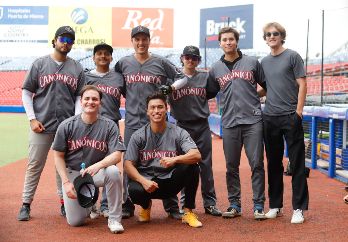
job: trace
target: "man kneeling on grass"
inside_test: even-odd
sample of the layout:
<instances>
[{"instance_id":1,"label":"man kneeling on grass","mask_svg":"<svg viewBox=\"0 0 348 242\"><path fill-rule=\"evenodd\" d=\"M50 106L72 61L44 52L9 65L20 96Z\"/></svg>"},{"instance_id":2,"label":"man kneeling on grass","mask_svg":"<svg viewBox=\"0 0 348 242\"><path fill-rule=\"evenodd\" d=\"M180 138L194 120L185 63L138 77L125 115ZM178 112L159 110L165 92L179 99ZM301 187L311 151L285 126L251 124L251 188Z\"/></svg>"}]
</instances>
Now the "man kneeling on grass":
<instances>
[{"instance_id":1,"label":"man kneeling on grass","mask_svg":"<svg viewBox=\"0 0 348 242\"><path fill-rule=\"evenodd\" d=\"M128 145L125 157L125 171L130 179L128 188L130 197L133 203L141 206L139 214L138 221L143 222L149 222L152 202L151 199L165 199L177 194L183 189L185 190L185 196L184 214L181 221L188 224L193 227L200 227L203 225L192 211L195 206L195 200L199 179L199 168L197 162L201 161L201 155L189 134L183 129L166 121L167 105L165 96L161 93L154 93L147 98L147 112L150 122L135 132L132 136Z\"/></svg>"}]
</instances>

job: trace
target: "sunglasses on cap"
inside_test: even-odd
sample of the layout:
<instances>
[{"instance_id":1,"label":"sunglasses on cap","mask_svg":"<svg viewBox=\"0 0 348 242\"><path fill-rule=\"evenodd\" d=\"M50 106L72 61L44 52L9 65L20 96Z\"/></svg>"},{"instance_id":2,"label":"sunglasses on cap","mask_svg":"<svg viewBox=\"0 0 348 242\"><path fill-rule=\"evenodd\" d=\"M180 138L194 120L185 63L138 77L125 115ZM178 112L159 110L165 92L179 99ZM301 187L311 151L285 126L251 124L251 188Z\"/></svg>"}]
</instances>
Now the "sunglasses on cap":
<instances>
[{"instance_id":1,"label":"sunglasses on cap","mask_svg":"<svg viewBox=\"0 0 348 242\"><path fill-rule=\"evenodd\" d=\"M275 37L279 36L281 34L278 32L268 32L264 35L267 37L271 37L273 35Z\"/></svg>"},{"instance_id":2,"label":"sunglasses on cap","mask_svg":"<svg viewBox=\"0 0 348 242\"><path fill-rule=\"evenodd\" d=\"M61 43L66 43L70 45L71 45L75 42L74 41L72 38L64 36L59 36L58 39Z\"/></svg>"},{"instance_id":3,"label":"sunglasses on cap","mask_svg":"<svg viewBox=\"0 0 348 242\"><path fill-rule=\"evenodd\" d=\"M200 57L191 55L183 55L184 59L186 60L190 60L191 59L193 61L200 61Z\"/></svg>"}]
</instances>

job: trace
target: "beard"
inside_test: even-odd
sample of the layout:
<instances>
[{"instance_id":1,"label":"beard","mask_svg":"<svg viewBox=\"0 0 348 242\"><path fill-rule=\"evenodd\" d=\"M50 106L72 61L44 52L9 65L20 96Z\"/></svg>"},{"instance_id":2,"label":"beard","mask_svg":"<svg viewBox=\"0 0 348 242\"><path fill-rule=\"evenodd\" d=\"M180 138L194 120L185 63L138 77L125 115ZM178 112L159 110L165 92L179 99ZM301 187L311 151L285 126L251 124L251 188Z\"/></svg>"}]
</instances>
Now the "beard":
<instances>
[{"instance_id":1,"label":"beard","mask_svg":"<svg viewBox=\"0 0 348 242\"><path fill-rule=\"evenodd\" d=\"M61 54L66 56L71 50L71 48L69 48L66 50L61 50L61 48L56 45L55 48L55 50Z\"/></svg>"}]
</instances>

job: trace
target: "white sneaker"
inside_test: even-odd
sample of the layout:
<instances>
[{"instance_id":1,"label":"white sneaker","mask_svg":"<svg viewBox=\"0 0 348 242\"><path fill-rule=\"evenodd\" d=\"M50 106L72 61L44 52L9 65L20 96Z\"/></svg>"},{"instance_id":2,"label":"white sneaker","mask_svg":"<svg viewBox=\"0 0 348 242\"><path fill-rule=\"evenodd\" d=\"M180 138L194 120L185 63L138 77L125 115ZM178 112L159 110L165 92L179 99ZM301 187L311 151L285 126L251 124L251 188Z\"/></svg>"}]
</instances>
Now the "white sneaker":
<instances>
[{"instance_id":1,"label":"white sneaker","mask_svg":"<svg viewBox=\"0 0 348 242\"><path fill-rule=\"evenodd\" d=\"M106 218L110 217L109 216L109 210L107 209L103 209L105 210L101 211L101 215L102 215Z\"/></svg>"},{"instance_id":2,"label":"white sneaker","mask_svg":"<svg viewBox=\"0 0 348 242\"><path fill-rule=\"evenodd\" d=\"M117 221L112 219L108 219L108 226L111 232L114 233L121 233L125 230L124 229L121 223Z\"/></svg>"},{"instance_id":3,"label":"white sneaker","mask_svg":"<svg viewBox=\"0 0 348 242\"><path fill-rule=\"evenodd\" d=\"M273 208L269 210L265 215L266 218L271 219L282 216L283 214L282 208Z\"/></svg>"},{"instance_id":4,"label":"white sneaker","mask_svg":"<svg viewBox=\"0 0 348 242\"><path fill-rule=\"evenodd\" d=\"M302 224L304 221L303 211L301 209L297 209L293 211L293 213L291 221L292 224Z\"/></svg>"},{"instance_id":5,"label":"white sneaker","mask_svg":"<svg viewBox=\"0 0 348 242\"><path fill-rule=\"evenodd\" d=\"M100 216L100 212L99 211L95 205L94 206L93 204L92 209L90 213L90 217L91 219L95 219Z\"/></svg>"}]
</instances>

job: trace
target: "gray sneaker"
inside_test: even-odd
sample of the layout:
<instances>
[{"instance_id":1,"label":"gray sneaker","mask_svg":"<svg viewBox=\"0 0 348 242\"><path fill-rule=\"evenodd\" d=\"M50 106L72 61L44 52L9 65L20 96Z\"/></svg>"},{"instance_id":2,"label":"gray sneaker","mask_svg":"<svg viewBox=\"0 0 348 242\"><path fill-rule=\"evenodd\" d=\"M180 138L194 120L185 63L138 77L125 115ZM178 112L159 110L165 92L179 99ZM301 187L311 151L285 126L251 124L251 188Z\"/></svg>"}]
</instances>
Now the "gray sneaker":
<instances>
[{"instance_id":1,"label":"gray sneaker","mask_svg":"<svg viewBox=\"0 0 348 242\"><path fill-rule=\"evenodd\" d=\"M232 218L236 217L241 216L241 212L236 209L237 208L229 207L226 212L225 211L222 215L223 218Z\"/></svg>"},{"instance_id":2,"label":"gray sneaker","mask_svg":"<svg viewBox=\"0 0 348 242\"><path fill-rule=\"evenodd\" d=\"M30 206L26 205L22 205L22 206L17 217L17 220L20 221L29 221L30 217Z\"/></svg>"}]
</instances>

